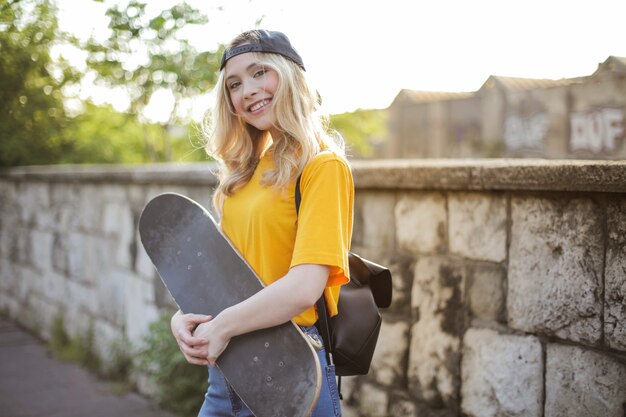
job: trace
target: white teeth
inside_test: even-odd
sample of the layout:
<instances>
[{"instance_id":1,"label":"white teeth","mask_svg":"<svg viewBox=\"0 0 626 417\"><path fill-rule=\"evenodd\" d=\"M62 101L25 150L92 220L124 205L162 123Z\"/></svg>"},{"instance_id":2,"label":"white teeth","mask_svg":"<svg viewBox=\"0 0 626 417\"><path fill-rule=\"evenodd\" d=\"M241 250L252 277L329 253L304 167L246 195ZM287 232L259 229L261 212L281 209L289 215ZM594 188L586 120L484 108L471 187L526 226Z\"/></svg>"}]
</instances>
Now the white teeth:
<instances>
[{"instance_id":1,"label":"white teeth","mask_svg":"<svg viewBox=\"0 0 626 417\"><path fill-rule=\"evenodd\" d=\"M263 107L269 103L269 100L264 100L260 102L252 106L251 106L249 110L253 112Z\"/></svg>"}]
</instances>

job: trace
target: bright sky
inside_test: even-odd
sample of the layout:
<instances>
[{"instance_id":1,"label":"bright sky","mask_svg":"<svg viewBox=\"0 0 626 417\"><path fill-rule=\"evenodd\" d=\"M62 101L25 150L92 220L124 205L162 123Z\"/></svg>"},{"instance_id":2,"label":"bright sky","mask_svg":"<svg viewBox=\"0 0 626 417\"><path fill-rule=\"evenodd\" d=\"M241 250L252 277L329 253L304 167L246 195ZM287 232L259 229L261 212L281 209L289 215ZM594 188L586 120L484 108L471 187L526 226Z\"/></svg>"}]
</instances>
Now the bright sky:
<instances>
[{"instance_id":1,"label":"bright sky","mask_svg":"<svg viewBox=\"0 0 626 417\"><path fill-rule=\"evenodd\" d=\"M554 79L589 75L610 55L626 57L626 0L388 0L380 1L358 0L187 0L210 17L207 26L187 31L194 45L201 50L214 49L218 43L226 43L238 33L254 27L256 21L262 18L261 28L284 31L303 58L308 71L316 82L328 113L338 113L363 108L386 108L402 88L432 91L477 91L490 75ZM104 4L83 0L57 0L61 10L60 23L62 29L84 36L106 37L106 20L103 15L108 5L124 0L106 0ZM174 0L149 0L149 6L157 12L178 2Z\"/></svg>"}]
</instances>

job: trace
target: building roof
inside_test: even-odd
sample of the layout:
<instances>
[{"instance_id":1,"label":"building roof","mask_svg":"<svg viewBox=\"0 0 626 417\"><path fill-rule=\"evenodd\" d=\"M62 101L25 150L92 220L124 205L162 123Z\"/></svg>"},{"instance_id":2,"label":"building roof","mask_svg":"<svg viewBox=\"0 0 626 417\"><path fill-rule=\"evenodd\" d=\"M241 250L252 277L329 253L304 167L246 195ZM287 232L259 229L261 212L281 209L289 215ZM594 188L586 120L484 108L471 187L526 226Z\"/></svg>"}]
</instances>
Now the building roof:
<instances>
[{"instance_id":1,"label":"building roof","mask_svg":"<svg viewBox=\"0 0 626 417\"><path fill-rule=\"evenodd\" d=\"M418 91L406 89L402 89L393 101L392 105L397 102L426 103L431 102L442 101L472 97L475 94L471 92L447 92L425 91Z\"/></svg>"},{"instance_id":2,"label":"building roof","mask_svg":"<svg viewBox=\"0 0 626 417\"><path fill-rule=\"evenodd\" d=\"M391 106L403 103L425 103L470 98L492 88L498 88L513 92L526 91L536 89L540 89L563 86L580 83L600 74L615 73L622 74L626 74L626 57L609 56L605 62L598 64L598 68L592 75L573 78L553 79L539 79L512 77L491 75L476 92L450 92L418 91L406 89L402 89L393 101Z\"/></svg>"},{"instance_id":3,"label":"building roof","mask_svg":"<svg viewBox=\"0 0 626 417\"><path fill-rule=\"evenodd\" d=\"M592 75L592 77L597 75L601 73L617 73L626 74L626 57L609 56L603 63L598 64L598 68Z\"/></svg>"},{"instance_id":4,"label":"building roof","mask_svg":"<svg viewBox=\"0 0 626 417\"><path fill-rule=\"evenodd\" d=\"M513 77L497 76L491 75L479 90L480 91L492 88L497 86L512 92L547 88L573 84L581 81L584 77L553 80L554 79L537 79Z\"/></svg>"}]
</instances>

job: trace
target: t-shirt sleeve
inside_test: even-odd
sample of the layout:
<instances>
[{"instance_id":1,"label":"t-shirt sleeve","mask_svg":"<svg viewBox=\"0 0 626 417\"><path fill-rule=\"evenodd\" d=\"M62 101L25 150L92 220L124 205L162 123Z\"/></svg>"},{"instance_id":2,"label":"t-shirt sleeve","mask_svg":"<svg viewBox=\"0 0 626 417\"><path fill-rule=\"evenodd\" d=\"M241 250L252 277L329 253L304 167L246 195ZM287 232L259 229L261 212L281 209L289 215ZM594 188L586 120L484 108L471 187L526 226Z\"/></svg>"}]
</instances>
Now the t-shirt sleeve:
<instances>
[{"instance_id":1,"label":"t-shirt sleeve","mask_svg":"<svg viewBox=\"0 0 626 417\"><path fill-rule=\"evenodd\" d=\"M348 254L352 234L354 189L351 171L346 161L333 154L327 154L315 159L304 169L300 185L302 198L298 216L298 224L295 244L291 266L302 264L318 264L327 265L331 268L327 287L343 285L349 281Z\"/></svg>"}]
</instances>

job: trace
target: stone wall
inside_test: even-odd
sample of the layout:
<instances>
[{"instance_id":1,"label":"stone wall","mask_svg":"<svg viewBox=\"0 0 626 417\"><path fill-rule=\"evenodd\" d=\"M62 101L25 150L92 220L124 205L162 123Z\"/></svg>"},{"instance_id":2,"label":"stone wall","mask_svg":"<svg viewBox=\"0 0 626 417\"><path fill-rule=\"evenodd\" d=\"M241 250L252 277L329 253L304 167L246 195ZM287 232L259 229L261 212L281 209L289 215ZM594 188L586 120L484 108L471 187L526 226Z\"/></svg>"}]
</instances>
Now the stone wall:
<instances>
[{"instance_id":1,"label":"stone wall","mask_svg":"<svg viewBox=\"0 0 626 417\"><path fill-rule=\"evenodd\" d=\"M344 415L350 416L625 416L626 403L626 162L547 161L541 160L405 161L354 162L356 203L353 251L390 266L394 274L394 303L384 314L384 323L372 367L368 376L343 378ZM214 180L207 164L144 167L18 168L0 173L0 310L45 337L49 336L53 317L63 312L68 330L75 335L92 327L101 355L106 359L115 343L139 343L150 321L171 304L134 232L142 206L153 196L165 191L181 192L207 205Z\"/></svg>"}]
</instances>

